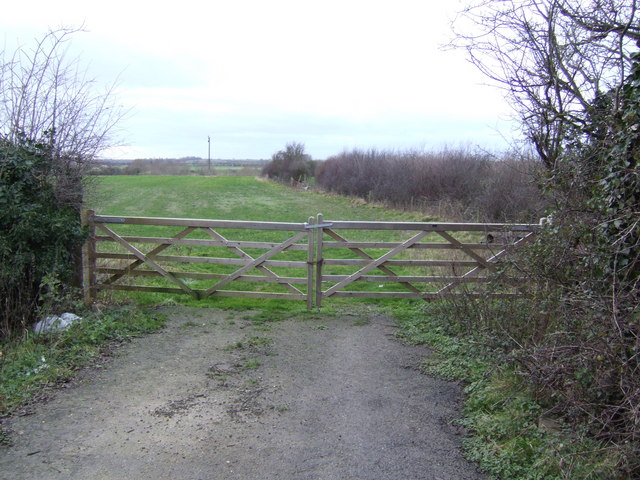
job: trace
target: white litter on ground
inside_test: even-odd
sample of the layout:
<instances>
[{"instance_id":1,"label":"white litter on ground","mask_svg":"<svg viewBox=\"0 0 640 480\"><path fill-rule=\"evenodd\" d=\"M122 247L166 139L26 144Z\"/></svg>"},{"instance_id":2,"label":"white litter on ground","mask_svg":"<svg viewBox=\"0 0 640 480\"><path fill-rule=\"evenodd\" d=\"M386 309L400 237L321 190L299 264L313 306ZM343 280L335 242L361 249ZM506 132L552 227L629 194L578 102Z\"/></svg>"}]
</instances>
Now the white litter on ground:
<instances>
[{"instance_id":1,"label":"white litter on ground","mask_svg":"<svg viewBox=\"0 0 640 480\"><path fill-rule=\"evenodd\" d=\"M48 316L39 321L34 325L33 330L36 333L43 333L55 330L62 330L66 329L75 322L80 320L82 318L72 313L64 313L60 316L56 315Z\"/></svg>"}]
</instances>

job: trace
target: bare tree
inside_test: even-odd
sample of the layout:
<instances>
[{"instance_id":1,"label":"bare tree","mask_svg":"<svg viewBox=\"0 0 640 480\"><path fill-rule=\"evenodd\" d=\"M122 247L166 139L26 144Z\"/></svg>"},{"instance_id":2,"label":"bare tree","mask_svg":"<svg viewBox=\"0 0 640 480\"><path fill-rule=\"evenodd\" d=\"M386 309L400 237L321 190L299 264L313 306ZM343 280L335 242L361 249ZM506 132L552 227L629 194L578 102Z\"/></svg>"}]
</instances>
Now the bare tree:
<instances>
[{"instance_id":1,"label":"bare tree","mask_svg":"<svg viewBox=\"0 0 640 480\"><path fill-rule=\"evenodd\" d=\"M0 52L0 138L15 144L26 142L38 143L45 146L51 159L52 174L56 177L58 201L79 208L82 203L82 182L85 174L98 154L115 143L112 134L117 123L123 116L124 112L117 104L113 94L114 84L101 91L96 91L96 83L81 66L79 59L67 59L67 43L73 35L82 30L62 28L50 31L37 41L32 48L21 46L12 53Z\"/></svg>"},{"instance_id":2,"label":"bare tree","mask_svg":"<svg viewBox=\"0 0 640 480\"><path fill-rule=\"evenodd\" d=\"M274 179L281 181L288 181L292 180L301 182L313 176L314 166L311 156L305 153L305 148L304 144L296 142L287 143L285 150L281 150L272 155L272 160L262 169L262 175Z\"/></svg>"},{"instance_id":3,"label":"bare tree","mask_svg":"<svg viewBox=\"0 0 640 480\"><path fill-rule=\"evenodd\" d=\"M570 128L583 126L590 107L599 94L606 92L618 92L630 70L632 52L637 50L636 43L640 41L639 0L477 0L461 12L454 23L455 39L452 46L466 49L472 62L488 77L504 88L522 124L524 132L533 143L547 168L553 168ZM620 103L619 94L613 93L613 108L617 109Z\"/></svg>"}]
</instances>

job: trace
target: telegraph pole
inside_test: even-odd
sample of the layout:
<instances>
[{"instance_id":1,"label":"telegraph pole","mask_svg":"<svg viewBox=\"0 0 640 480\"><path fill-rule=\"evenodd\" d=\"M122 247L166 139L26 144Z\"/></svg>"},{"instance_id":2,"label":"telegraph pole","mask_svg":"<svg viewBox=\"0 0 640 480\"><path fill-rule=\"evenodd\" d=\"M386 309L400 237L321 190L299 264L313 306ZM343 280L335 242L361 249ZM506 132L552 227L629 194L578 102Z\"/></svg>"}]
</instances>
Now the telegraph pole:
<instances>
[{"instance_id":1,"label":"telegraph pole","mask_svg":"<svg viewBox=\"0 0 640 480\"><path fill-rule=\"evenodd\" d=\"M208 136L208 175L211 175L211 161L210 150L211 150L210 146L211 142L210 140L210 136Z\"/></svg>"}]
</instances>

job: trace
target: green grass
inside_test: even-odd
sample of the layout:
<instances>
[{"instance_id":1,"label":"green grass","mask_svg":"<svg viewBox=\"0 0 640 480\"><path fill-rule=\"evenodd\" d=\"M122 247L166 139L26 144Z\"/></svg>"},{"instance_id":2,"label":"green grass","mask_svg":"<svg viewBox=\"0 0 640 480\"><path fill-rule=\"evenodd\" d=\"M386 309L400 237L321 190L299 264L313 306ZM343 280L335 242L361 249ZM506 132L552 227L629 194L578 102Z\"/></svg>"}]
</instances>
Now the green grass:
<instances>
[{"instance_id":1,"label":"green grass","mask_svg":"<svg viewBox=\"0 0 640 480\"><path fill-rule=\"evenodd\" d=\"M90 205L100 214L113 215L200 218L287 222L306 222L309 217L321 213L334 220L362 220L427 221L431 220L417 214L388 210L378 206L356 202L339 196L310 191L299 191L279 184L250 177L142 176L110 176L99 178L96 191Z\"/></svg>"},{"instance_id":2,"label":"green grass","mask_svg":"<svg viewBox=\"0 0 640 480\"><path fill-rule=\"evenodd\" d=\"M250 370L257 369L261 364L261 363L258 359L252 358L250 359L246 359L244 364L243 367L245 370Z\"/></svg>"},{"instance_id":3,"label":"green grass","mask_svg":"<svg viewBox=\"0 0 640 480\"><path fill-rule=\"evenodd\" d=\"M318 213L323 213L328 220L393 221L428 221L432 219L413 213L389 210L357 200L311 191L299 191L279 184L250 177L113 176L98 178L97 191L91 203L92 208L99 214L128 216L171 217L302 223ZM255 299L234 299L219 297L198 301L182 295L172 296L164 294L137 293L125 295L143 304L176 303L198 305L215 305L222 308L252 308L256 303ZM267 231L245 231L238 229L222 229L217 232L232 240L254 240L278 243L292 236L293 232ZM223 247L172 246L163 253L169 255L211 256L238 258L236 254ZM180 228L109 224L110 228L122 234L170 236L180 232ZM387 231L377 232L351 231L343 233L350 239L391 241L406 237L406 233ZM227 274L237 270L237 266L217 266L197 264L170 265L174 271ZM233 282L224 289L233 290L256 290L286 293L286 288L274 284ZM266 300L260 304L264 311L281 317L284 303L301 303ZM306 251L285 251L272 259L306 262ZM306 277L306 269L276 268L272 270L281 276ZM160 286L173 286L164 278L135 278L133 283ZM212 285L214 281L188 280L189 287L202 290ZM355 290L367 289L380 291L380 285L369 283L356 283L349 288ZM325 272L336 274L353 273L354 267L333 267ZM357 254L344 250L337 255L335 249L331 254L345 258L357 258ZM118 251L119 246L101 242L101 251ZM267 250L244 248L245 252L256 258ZM191 233L188 238L211 238L203 230ZM401 285L391 283L383 287L387 290L404 290ZM375 257L387 252L380 249L370 249L368 253ZM284 310L298 310L297 306L289 305ZM152 248L145 244L141 250Z\"/></svg>"},{"instance_id":4,"label":"green grass","mask_svg":"<svg viewBox=\"0 0 640 480\"><path fill-rule=\"evenodd\" d=\"M90 364L108 352L107 345L124 342L133 337L156 331L164 325L165 317L155 312L133 307L120 307L111 309L99 315L89 313L65 331L40 334L30 334L25 338L14 339L0 344L0 416L13 412L38 397L46 394L48 390L73 377L77 370Z\"/></svg>"},{"instance_id":5,"label":"green grass","mask_svg":"<svg viewBox=\"0 0 640 480\"><path fill-rule=\"evenodd\" d=\"M551 430L543 423L548 411L502 352L487 347L482 337L471 332L463 336L455 336L444 322L456 320L446 318L440 306L408 304L401 308L395 308L389 312L398 320L401 327L398 336L408 342L427 345L435 351L422 365L425 372L445 379L462 381L466 384L463 416L459 423L471 433L463 441L467 457L479 464L482 469L496 479L509 480L560 480L564 479L605 480L624 478L617 473L616 466L619 460L614 451L591 439L585 434L573 431L559 421Z\"/></svg>"}]
</instances>

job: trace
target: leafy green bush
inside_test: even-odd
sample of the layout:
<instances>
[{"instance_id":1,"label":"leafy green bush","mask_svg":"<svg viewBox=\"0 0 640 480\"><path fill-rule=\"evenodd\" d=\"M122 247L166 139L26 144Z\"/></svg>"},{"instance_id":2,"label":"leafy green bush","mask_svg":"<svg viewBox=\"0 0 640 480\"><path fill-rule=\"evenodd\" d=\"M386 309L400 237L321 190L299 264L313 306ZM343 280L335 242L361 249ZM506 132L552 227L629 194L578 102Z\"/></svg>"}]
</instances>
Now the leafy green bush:
<instances>
[{"instance_id":1,"label":"leafy green bush","mask_svg":"<svg viewBox=\"0 0 640 480\"><path fill-rule=\"evenodd\" d=\"M55 191L56 178L52 171L46 152L41 146L26 142L19 146L0 139L0 301L2 305L0 312L0 337L6 337L29 326L33 321L38 305L42 281L45 276L54 277L64 281L70 279L72 251L82 241L83 235L78 214L73 208L58 201Z\"/></svg>"}]
</instances>

